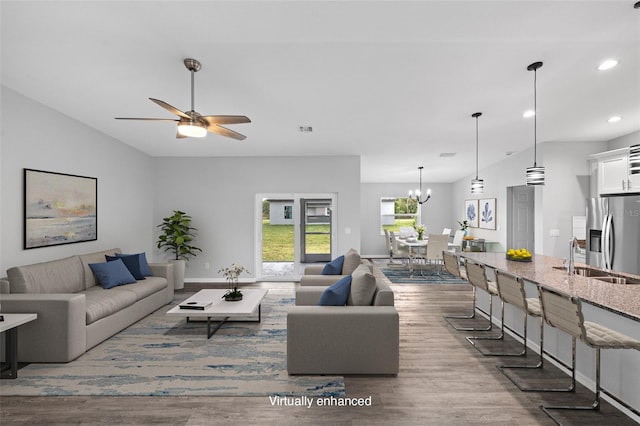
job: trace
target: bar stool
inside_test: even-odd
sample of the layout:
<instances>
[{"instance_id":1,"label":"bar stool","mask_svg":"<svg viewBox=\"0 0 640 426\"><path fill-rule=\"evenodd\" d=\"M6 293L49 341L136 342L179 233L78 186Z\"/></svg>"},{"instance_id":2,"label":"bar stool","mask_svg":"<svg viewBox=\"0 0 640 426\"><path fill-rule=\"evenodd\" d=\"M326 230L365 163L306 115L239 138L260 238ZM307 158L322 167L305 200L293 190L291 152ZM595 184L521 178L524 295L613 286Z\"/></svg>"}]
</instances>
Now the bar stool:
<instances>
[{"instance_id":1,"label":"bar stool","mask_svg":"<svg viewBox=\"0 0 640 426\"><path fill-rule=\"evenodd\" d=\"M638 411L604 389L600 385L600 349L635 349L640 350L640 341L626 335L619 333L600 324L584 320L580 299L543 286L538 286L543 317L546 323L563 331L570 335L572 339L572 363L571 368L572 382L575 386L576 348L576 339L580 339L584 343L596 350L595 401L589 406L541 406L542 411L546 413L557 424L561 424L559 420L548 411L554 409L565 410L599 410L600 404L600 395L601 391L637 415L640 415Z\"/></svg>"},{"instance_id":2,"label":"bar stool","mask_svg":"<svg viewBox=\"0 0 640 426\"><path fill-rule=\"evenodd\" d=\"M468 280L466 271L461 269L459 257L456 253L448 251L443 251L443 261L445 270L451 274L465 280ZM474 319L476 315L476 286L472 286L473 300L472 311L470 315L458 315L444 316L445 319L454 329L468 331L472 329L465 327L460 327L448 320L451 319Z\"/></svg>"},{"instance_id":3,"label":"bar stool","mask_svg":"<svg viewBox=\"0 0 640 426\"><path fill-rule=\"evenodd\" d=\"M519 309L523 312L523 335L519 337L523 338L523 348L520 355L526 356L527 352L527 318L530 316L539 318L540 330L540 338L539 342L540 354L538 362L532 365L528 364L510 365L500 364L496 367L522 391L564 392L570 392L574 390L575 386L573 385L567 388L539 388L525 387L512 378L504 369L542 369L544 362L544 322L542 315L539 298L527 298L524 286L524 282L522 278L501 270L496 270L496 283L500 297L504 302L512 305Z\"/></svg>"},{"instance_id":4,"label":"bar stool","mask_svg":"<svg viewBox=\"0 0 640 426\"><path fill-rule=\"evenodd\" d=\"M489 310L489 326L485 329L473 329L473 331L488 331L492 329L492 302L493 296L499 296L497 285L493 281L489 281L486 276L486 266L469 260L465 258L465 266L469 282L476 287L488 293L490 297ZM500 298L501 310L501 319L500 334L497 336L468 336L467 340L485 356L523 356L517 354L485 351L475 343L476 341L483 340L503 340L504 336L504 302Z\"/></svg>"}]
</instances>

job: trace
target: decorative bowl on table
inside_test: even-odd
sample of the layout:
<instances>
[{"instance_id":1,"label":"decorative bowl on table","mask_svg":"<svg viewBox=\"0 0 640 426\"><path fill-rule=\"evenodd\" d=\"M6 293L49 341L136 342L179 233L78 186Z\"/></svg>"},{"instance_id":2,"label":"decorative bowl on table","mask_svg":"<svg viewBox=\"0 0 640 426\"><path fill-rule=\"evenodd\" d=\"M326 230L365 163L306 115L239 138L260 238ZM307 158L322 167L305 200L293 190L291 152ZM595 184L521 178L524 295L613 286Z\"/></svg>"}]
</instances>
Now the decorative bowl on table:
<instances>
[{"instance_id":1,"label":"decorative bowl on table","mask_svg":"<svg viewBox=\"0 0 640 426\"><path fill-rule=\"evenodd\" d=\"M509 249L506 254L507 261L508 260L522 262L532 262L532 257L531 253L527 250L523 248L521 249Z\"/></svg>"}]
</instances>

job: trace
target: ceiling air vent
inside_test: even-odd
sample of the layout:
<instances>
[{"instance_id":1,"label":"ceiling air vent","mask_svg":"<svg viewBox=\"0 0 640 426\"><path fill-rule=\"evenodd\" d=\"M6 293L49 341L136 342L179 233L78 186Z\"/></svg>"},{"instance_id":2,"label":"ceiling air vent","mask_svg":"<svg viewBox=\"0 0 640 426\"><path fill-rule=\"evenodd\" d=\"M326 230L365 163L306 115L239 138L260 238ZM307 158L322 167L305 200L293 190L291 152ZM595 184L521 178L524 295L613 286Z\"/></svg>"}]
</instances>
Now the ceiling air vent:
<instances>
[{"instance_id":1,"label":"ceiling air vent","mask_svg":"<svg viewBox=\"0 0 640 426\"><path fill-rule=\"evenodd\" d=\"M443 157L453 157L457 154L455 153L448 153L444 152L446 153L442 153L438 156Z\"/></svg>"},{"instance_id":2,"label":"ceiling air vent","mask_svg":"<svg viewBox=\"0 0 640 426\"><path fill-rule=\"evenodd\" d=\"M299 131L303 133L309 133L313 131L312 126L299 126Z\"/></svg>"}]
</instances>

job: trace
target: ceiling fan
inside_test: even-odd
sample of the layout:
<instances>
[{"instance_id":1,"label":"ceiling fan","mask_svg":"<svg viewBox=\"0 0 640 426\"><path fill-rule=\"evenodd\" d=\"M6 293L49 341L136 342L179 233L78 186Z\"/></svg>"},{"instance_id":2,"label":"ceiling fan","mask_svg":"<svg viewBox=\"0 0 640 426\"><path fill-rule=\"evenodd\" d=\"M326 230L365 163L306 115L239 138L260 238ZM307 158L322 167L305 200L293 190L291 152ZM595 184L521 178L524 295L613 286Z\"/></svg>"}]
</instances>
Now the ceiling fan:
<instances>
[{"instance_id":1,"label":"ceiling fan","mask_svg":"<svg viewBox=\"0 0 640 426\"><path fill-rule=\"evenodd\" d=\"M160 106L179 117L179 119L151 118L139 118L117 117L115 119L130 120L163 121L170 121L177 122L177 131L176 138L197 137L204 137L208 131L217 134L239 140L244 140L246 136L220 125L222 124L231 124L250 123L251 121L248 117L237 115L208 115L204 116L194 110L194 73L201 69L201 63L194 59L188 58L183 61L185 66L191 73L191 110L184 112L161 100L152 98L149 99Z\"/></svg>"}]
</instances>

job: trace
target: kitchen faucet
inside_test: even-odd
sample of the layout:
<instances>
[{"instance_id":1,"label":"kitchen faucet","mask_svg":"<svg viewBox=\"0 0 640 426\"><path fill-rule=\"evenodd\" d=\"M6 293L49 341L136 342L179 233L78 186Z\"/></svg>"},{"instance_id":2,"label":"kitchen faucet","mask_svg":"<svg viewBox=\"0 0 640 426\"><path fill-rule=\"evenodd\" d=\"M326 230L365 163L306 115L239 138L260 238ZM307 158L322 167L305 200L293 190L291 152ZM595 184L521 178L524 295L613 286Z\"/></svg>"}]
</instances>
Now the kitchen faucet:
<instances>
[{"instance_id":1,"label":"kitchen faucet","mask_svg":"<svg viewBox=\"0 0 640 426\"><path fill-rule=\"evenodd\" d=\"M570 241L569 243L570 249L569 257L569 261L567 269L570 276L574 274L575 268L574 264L575 262L575 251L578 246L578 241L577 237L574 236Z\"/></svg>"}]
</instances>

